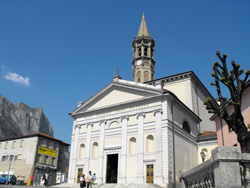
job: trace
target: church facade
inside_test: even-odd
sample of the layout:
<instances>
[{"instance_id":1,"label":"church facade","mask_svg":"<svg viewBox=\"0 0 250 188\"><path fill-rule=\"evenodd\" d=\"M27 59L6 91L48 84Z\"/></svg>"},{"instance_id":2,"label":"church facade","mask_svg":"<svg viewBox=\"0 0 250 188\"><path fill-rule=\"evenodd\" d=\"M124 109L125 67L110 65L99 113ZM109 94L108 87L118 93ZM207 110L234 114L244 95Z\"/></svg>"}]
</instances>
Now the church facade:
<instances>
[{"instance_id":1,"label":"church facade","mask_svg":"<svg viewBox=\"0 0 250 188\"><path fill-rule=\"evenodd\" d=\"M203 102L210 94L192 71L166 77L154 80L155 66L154 55L155 43L148 31L144 15L143 15L138 34L132 44L134 56L132 67L133 81L122 80L118 75L113 78L113 81L85 102L79 102L77 108L69 115L74 119L72 135L68 183L76 183L82 173L87 174L89 170L96 174L97 178L96 183L155 183L161 185L169 185L178 183L178 173L183 169L190 169L197 165L199 155L198 150L197 137L202 131L209 130L214 130L214 123L209 121L209 115L203 106Z\"/></svg>"}]
</instances>

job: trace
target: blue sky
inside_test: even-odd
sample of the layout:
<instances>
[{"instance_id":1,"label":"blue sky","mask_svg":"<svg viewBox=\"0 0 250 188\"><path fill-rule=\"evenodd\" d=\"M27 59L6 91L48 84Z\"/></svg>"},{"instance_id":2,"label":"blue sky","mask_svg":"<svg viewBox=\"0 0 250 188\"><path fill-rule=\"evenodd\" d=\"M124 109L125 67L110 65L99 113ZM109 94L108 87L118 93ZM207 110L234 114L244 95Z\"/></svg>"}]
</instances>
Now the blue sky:
<instances>
[{"instance_id":1,"label":"blue sky","mask_svg":"<svg viewBox=\"0 0 250 188\"><path fill-rule=\"evenodd\" d=\"M164 0L109 0L18 0L0 0L0 94L4 95L8 100L14 103L21 101L33 108L42 107L53 127L55 137L70 144L73 120L68 114L77 107L77 102L86 100L112 81L117 66L119 66L121 77L126 80L132 80L132 65L133 55L131 50L132 41L138 31L142 16L144 11L149 31L156 42L156 49L155 53L156 69L155 77L160 78L192 70L216 98L215 88L209 85L214 79L210 76L213 62L218 60L215 54L216 50L229 55L228 61L235 60L245 70L250 68L249 58L250 42L250 1L244 0L229 0L225 1L219 0Z\"/></svg>"}]
</instances>

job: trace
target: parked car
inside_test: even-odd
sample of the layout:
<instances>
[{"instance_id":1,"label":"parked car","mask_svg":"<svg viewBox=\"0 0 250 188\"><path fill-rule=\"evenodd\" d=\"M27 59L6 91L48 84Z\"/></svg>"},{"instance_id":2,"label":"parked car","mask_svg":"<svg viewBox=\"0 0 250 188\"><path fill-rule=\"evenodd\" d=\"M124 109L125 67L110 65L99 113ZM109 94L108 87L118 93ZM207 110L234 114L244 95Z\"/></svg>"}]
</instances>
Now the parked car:
<instances>
[{"instance_id":1,"label":"parked car","mask_svg":"<svg viewBox=\"0 0 250 188\"><path fill-rule=\"evenodd\" d=\"M0 174L0 183L5 183L9 184L10 183L13 185L17 184L16 183L16 176L14 175L9 175L9 176L7 181L7 177L8 175L6 174Z\"/></svg>"}]
</instances>

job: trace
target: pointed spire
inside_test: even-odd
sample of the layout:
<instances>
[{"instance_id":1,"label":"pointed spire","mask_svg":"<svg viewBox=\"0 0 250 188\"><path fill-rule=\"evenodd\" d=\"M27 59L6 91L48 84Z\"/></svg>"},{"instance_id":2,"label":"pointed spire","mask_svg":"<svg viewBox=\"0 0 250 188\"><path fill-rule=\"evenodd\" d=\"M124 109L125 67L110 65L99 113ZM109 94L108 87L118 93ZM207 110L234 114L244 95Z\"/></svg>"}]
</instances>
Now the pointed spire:
<instances>
[{"instance_id":1,"label":"pointed spire","mask_svg":"<svg viewBox=\"0 0 250 188\"><path fill-rule=\"evenodd\" d=\"M142 18L142 19L138 33L137 37L143 37L141 36L151 37L149 33L147 25L145 19L144 12Z\"/></svg>"}]
</instances>

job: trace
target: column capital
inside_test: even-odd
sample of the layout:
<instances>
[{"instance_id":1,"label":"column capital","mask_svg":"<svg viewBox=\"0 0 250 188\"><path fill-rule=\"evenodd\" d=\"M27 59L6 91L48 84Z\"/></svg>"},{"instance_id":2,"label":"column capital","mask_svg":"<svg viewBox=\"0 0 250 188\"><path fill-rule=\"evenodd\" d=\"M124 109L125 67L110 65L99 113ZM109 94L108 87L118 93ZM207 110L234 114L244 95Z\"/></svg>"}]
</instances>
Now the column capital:
<instances>
[{"instance_id":1,"label":"column capital","mask_svg":"<svg viewBox=\"0 0 250 188\"><path fill-rule=\"evenodd\" d=\"M74 124L74 129L80 128L79 129L81 128L81 124L76 124L75 126Z\"/></svg>"},{"instance_id":2,"label":"column capital","mask_svg":"<svg viewBox=\"0 0 250 188\"><path fill-rule=\"evenodd\" d=\"M93 124L94 123L89 123L86 125L87 127L91 126L92 128Z\"/></svg>"},{"instance_id":3,"label":"column capital","mask_svg":"<svg viewBox=\"0 0 250 188\"><path fill-rule=\"evenodd\" d=\"M101 127L101 124L105 123L103 124L106 125L107 121L108 120L101 120L99 124Z\"/></svg>"},{"instance_id":4,"label":"column capital","mask_svg":"<svg viewBox=\"0 0 250 188\"><path fill-rule=\"evenodd\" d=\"M121 118L121 122L123 119L127 119L128 121L129 117L130 116L122 116Z\"/></svg>"},{"instance_id":5,"label":"column capital","mask_svg":"<svg viewBox=\"0 0 250 188\"><path fill-rule=\"evenodd\" d=\"M138 120L139 116L143 116L141 117L145 118L145 113L139 113L138 115L137 113L137 118Z\"/></svg>"},{"instance_id":6,"label":"column capital","mask_svg":"<svg viewBox=\"0 0 250 188\"><path fill-rule=\"evenodd\" d=\"M158 113L162 114L163 113L162 109L158 109L160 110L156 110L155 109L154 114L155 117L156 113Z\"/></svg>"}]
</instances>

